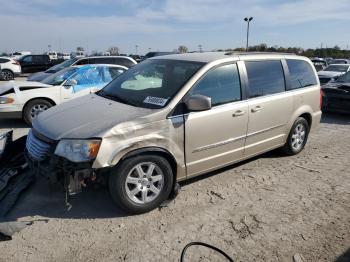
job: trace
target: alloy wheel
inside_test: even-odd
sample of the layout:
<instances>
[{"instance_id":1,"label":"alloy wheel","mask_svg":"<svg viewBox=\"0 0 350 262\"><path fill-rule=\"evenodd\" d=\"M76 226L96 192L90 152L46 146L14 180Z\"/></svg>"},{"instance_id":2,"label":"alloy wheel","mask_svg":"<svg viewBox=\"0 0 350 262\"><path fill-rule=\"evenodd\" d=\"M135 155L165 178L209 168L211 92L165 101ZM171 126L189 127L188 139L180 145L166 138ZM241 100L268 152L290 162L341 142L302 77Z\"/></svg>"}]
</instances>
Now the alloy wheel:
<instances>
[{"instance_id":1,"label":"alloy wheel","mask_svg":"<svg viewBox=\"0 0 350 262\"><path fill-rule=\"evenodd\" d=\"M303 146L305 139L306 131L304 125L300 123L295 128L292 135L292 143L291 143L294 150L298 150Z\"/></svg>"},{"instance_id":2,"label":"alloy wheel","mask_svg":"<svg viewBox=\"0 0 350 262\"><path fill-rule=\"evenodd\" d=\"M126 192L129 199L134 202L138 204L146 204L156 199L159 195L163 188L164 182L164 175L162 171L159 166L152 162L144 162L138 164L131 169L127 176L125 183Z\"/></svg>"}]
</instances>

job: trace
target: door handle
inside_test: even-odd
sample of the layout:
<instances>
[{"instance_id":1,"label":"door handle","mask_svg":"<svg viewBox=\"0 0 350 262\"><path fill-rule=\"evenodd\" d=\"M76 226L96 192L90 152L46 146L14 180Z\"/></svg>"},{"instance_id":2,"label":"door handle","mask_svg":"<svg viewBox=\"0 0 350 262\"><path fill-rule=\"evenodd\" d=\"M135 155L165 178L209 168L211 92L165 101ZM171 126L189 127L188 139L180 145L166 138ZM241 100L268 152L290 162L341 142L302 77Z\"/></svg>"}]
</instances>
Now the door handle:
<instances>
[{"instance_id":1,"label":"door handle","mask_svg":"<svg viewBox=\"0 0 350 262\"><path fill-rule=\"evenodd\" d=\"M245 111L239 110L238 110L232 114L232 117L235 117L240 116L245 114Z\"/></svg>"},{"instance_id":2,"label":"door handle","mask_svg":"<svg viewBox=\"0 0 350 262\"><path fill-rule=\"evenodd\" d=\"M260 112L263 108L260 106L256 106L255 108L251 109L252 114L253 113Z\"/></svg>"}]
</instances>

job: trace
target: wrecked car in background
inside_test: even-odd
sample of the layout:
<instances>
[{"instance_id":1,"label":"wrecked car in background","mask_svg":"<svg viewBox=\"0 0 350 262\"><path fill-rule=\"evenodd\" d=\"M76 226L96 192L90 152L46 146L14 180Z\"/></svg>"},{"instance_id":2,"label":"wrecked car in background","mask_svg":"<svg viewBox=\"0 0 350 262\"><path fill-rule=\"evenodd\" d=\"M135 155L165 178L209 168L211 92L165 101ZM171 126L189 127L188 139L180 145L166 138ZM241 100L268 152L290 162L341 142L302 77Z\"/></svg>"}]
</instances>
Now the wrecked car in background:
<instances>
[{"instance_id":1,"label":"wrecked car in background","mask_svg":"<svg viewBox=\"0 0 350 262\"><path fill-rule=\"evenodd\" d=\"M316 71L321 71L327 67L328 65L328 64L327 60L326 60L322 58L312 58L311 60L315 67Z\"/></svg>"},{"instance_id":2,"label":"wrecked car in background","mask_svg":"<svg viewBox=\"0 0 350 262\"><path fill-rule=\"evenodd\" d=\"M122 66L108 65L87 65L80 67L69 67L58 72L46 78L40 82L22 81L9 82L0 88L0 116L3 118L23 118L26 123L30 125L37 115L53 106L74 98L97 91L128 69Z\"/></svg>"},{"instance_id":3,"label":"wrecked car in background","mask_svg":"<svg viewBox=\"0 0 350 262\"><path fill-rule=\"evenodd\" d=\"M111 196L118 206L130 213L143 213L158 207L175 189L176 181L181 181L257 155L281 146L288 155L295 155L302 151L307 141L309 131L318 126L321 117L320 104L320 86L310 59L294 55L241 53L213 53L180 54L151 58L133 67L96 93L88 95L69 101L40 114L34 121L26 142L26 155L31 169L51 180L63 183L70 194L78 193L86 184L102 181L108 183Z\"/></svg>"},{"instance_id":4,"label":"wrecked car in background","mask_svg":"<svg viewBox=\"0 0 350 262\"><path fill-rule=\"evenodd\" d=\"M320 81L321 85L325 84L333 80L333 81L343 74L344 74L349 71L350 71L350 64L332 64L323 70L317 73Z\"/></svg>"},{"instance_id":5,"label":"wrecked car in background","mask_svg":"<svg viewBox=\"0 0 350 262\"><path fill-rule=\"evenodd\" d=\"M329 83L323 86L322 85L323 97L323 105L322 110L325 111L336 112L350 114L350 72L348 72L341 76L336 80Z\"/></svg>"}]
</instances>

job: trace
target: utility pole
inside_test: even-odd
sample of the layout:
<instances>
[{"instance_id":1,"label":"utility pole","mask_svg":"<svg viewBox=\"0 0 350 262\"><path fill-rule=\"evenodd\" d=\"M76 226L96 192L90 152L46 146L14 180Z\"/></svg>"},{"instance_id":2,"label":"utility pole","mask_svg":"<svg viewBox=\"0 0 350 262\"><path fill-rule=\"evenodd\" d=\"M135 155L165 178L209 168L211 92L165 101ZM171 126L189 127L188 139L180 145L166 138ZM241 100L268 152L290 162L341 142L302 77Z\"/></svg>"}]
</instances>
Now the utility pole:
<instances>
[{"instance_id":1,"label":"utility pole","mask_svg":"<svg viewBox=\"0 0 350 262\"><path fill-rule=\"evenodd\" d=\"M247 28L246 43L246 52L248 52L249 42L249 33L250 23L253 19L253 17L245 17L244 20L245 21L247 22Z\"/></svg>"}]
</instances>

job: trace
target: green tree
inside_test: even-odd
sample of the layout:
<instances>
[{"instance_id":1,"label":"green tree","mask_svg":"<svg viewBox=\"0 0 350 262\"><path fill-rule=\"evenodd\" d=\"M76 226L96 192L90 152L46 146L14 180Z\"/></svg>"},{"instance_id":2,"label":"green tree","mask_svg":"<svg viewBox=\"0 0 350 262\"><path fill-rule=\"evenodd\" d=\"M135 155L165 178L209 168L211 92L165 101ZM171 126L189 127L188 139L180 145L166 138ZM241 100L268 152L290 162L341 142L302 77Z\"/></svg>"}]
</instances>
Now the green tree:
<instances>
[{"instance_id":1,"label":"green tree","mask_svg":"<svg viewBox=\"0 0 350 262\"><path fill-rule=\"evenodd\" d=\"M186 46L182 45L179 46L177 51L180 53L187 53L188 52L188 48Z\"/></svg>"},{"instance_id":2,"label":"green tree","mask_svg":"<svg viewBox=\"0 0 350 262\"><path fill-rule=\"evenodd\" d=\"M107 50L110 54L111 55L119 55L119 48L117 46L113 46L107 49Z\"/></svg>"}]
</instances>

